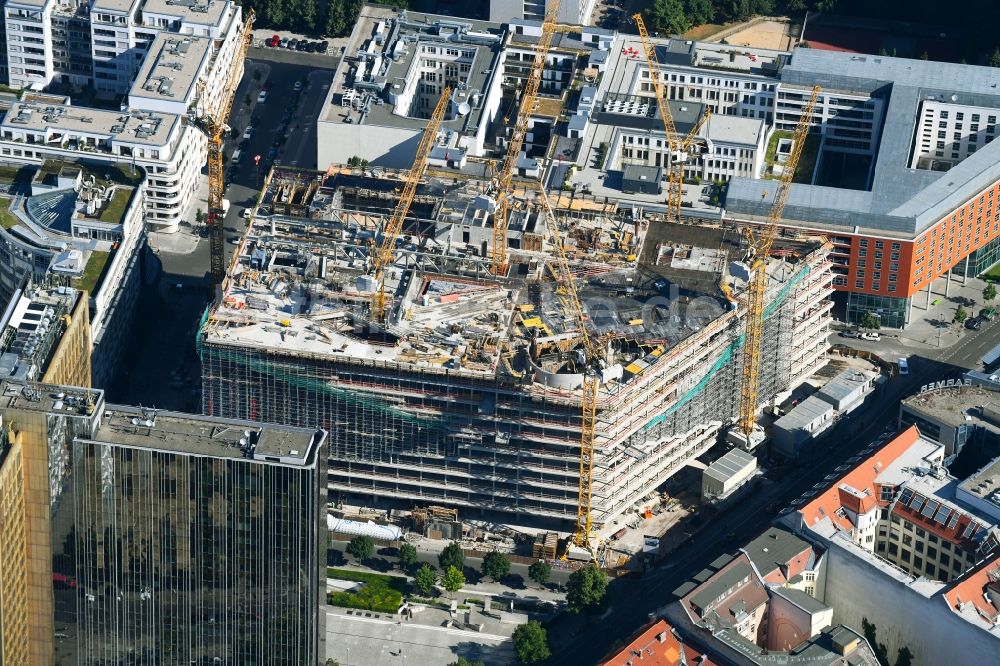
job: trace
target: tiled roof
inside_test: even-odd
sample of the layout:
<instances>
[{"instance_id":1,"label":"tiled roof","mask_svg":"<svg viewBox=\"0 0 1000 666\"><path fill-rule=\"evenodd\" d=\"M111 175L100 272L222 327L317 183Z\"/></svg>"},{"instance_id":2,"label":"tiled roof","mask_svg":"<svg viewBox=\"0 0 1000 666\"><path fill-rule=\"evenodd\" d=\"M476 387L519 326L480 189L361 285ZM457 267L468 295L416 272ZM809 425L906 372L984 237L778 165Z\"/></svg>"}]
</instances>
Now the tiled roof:
<instances>
[{"instance_id":1,"label":"tiled roof","mask_svg":"<svg viewBox=\"0 0 1000 666\"><path fill-rule=\"evenodd\" d=\"M799 513L805 525L810 527L826 518L845 531L853 531L854 524L845 516L837 514L845 507L844 498L853 494L842 489L842 485L868 495L872 501L854 499L858 508L873 508L879 500L878 490L875 485L875 480L882 471L902 454L920 438L919 432L914 425L897 435L869 457L861 461L828 489L800 508Z\"/></svg>"},{"instance_id":2,"label":"tiled roof","mask_svg":"<svg viewBox=\"0 0 1000 666\"><path fill-rule=\"evenodd\" d=\"M986 627L991 628L995 625L1000 614L1000 610L987 593L987 587L995 583L994 577L1000 574L1000 554L983 562L976 568L972 569L956 582L945 594L948 605L954 611L975 609L977 615Z\"/></svg>"},{"instance_id":3,"label":"tiled roof","mask_svg":"<svg viewBox=\"0 0 1000 666\"><path fill-rule=\"evenodd\" d=\"M638 631L628 644L617 653L604 661L598 666L682 666L696 663L706 666L715 666L714 662L708 660L694 661L702 656L700 652L680 642L672 631L670 626L664 619L660 620Z\"/></svg>"}]
</instances>

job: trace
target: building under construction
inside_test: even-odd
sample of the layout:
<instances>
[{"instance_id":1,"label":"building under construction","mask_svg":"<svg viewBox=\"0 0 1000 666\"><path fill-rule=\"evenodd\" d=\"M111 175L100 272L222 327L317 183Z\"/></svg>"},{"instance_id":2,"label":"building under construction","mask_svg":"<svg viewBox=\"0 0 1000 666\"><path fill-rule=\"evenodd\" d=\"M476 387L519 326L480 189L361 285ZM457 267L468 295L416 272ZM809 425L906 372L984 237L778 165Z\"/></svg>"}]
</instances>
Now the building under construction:
<instances>
[{"instance_id":1,"label":"building under construction","mask_svg":"<svg viewBox=\"0 0 1000 666\"><path fill-rule=\"evenodd\" d=\"M222 300L207 312L198 338L203 368L203 410L208 414L328 429L330 436L329 486L343 498L363 504L440 505L490 513L509 523L567 525L576 518L580 480L582 356L578 326L557 276L553 238L563 239L591 336L605 348L597 410L592 517L598 527L639 503L688 461L708 450L738 413L744 308L739 298L747 283L739 229L668 224L657 216L581 198L553 200L556 220L548 219L534 192L517 191L509 222L509 267L499 278L489 273L493 215L484 182L430 177L420 186L385 278L389 298L385 324L370 321L372 251L398 199L399 174L331 169L327 172L273 173L229 270ZM824 363L832 277L821 239L777 243L768 264L769 289L760 398L768 403Z\"/></svg>"}]
</instances>

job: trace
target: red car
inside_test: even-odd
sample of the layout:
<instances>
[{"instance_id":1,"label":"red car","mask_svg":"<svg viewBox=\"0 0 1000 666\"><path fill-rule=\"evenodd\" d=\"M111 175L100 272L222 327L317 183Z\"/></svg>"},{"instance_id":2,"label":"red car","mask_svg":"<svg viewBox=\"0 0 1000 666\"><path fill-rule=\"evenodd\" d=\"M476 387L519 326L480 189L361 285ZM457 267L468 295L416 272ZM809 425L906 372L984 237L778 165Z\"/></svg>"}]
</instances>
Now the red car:
<instances>
[{"instance_id":1,"label":"red car","mask_svg":"<svg viewBox=\"0 0 1000 666\"><path fill-rule=\"evenodd\" d=\"M277 47L280 42L280 36L276 34L269 38L266 42L267 46L272 47Z\"/></svg>"}]
</instances>

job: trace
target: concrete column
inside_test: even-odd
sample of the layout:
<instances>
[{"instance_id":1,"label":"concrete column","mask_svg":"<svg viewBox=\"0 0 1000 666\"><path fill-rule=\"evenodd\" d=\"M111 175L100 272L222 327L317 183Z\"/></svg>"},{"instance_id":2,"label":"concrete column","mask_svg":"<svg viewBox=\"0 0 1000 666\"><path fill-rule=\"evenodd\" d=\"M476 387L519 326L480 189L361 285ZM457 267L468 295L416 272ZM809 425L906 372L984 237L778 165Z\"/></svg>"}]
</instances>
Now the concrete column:
<instances>
[{"instance_id":1,"label":"concrete column","mask_svg":"<svg viewBox=\"0 0 1000 666\"><path fill-rule=\"evenodd\" d=\"M925 310L929 310L931 298L931 293L934 280L932 280L927 284L927 289L925 305Z\"/></svg>"},{"instance_id":2,"label":"concrete column","mask_svg":"<svg viewBox=\"0 0 1000 666\"><path fill-rule=\"evenodd\" d=\"M951 271L947 269L946 274L946 285L945 296L946 298L950 296Z\"/></svg>"},{"instance_id":3,"label":"concrete column","mask_svg":"<svg viewBox=\"0 0 1000 666\"><path fill-rule=\"evenodd\" d=\"M907 304L906 313L904 321L904 328L910 323L913 304L914 297L907 298L908 303Z\"/></svg>"},{"instance_id":4,"label":"concrete column","mask_svg":"<svg viewBox=\"0 0 1000 666\"><path fill-rule=\"evenodd\" d=\"M968 273L968 269L971 259L971 255L965 258L965 263L963 273L963 285L967 283Z\"/></svg>"}]
</instances>

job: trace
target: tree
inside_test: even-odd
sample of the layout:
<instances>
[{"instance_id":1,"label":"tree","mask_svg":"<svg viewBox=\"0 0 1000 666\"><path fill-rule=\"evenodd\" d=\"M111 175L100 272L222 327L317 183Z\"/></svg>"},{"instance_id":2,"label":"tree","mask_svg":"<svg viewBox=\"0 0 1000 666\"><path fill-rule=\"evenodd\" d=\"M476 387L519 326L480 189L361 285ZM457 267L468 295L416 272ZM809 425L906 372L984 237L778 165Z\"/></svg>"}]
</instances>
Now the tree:
<instances>
[{"instance_id":1,"label":"tree","mask_svg":"<svg viewBox=\"0 0 1000 666\"><path fill-rule=\"evenodd\" d=\"M352 156L348 161L348 166L354 167L367 168L370 164L369 160L356 156Z\"/></svg>"},{"instance_id":2,"label":"tree","mask_svg":"<svg viewBox=\"0 0 1000 666\"><path fill-rule=\"evenodd\" d=\"M259 83L261 81L262 77L260 70L256 69L254 69L252 76L252 78L255 83Z\"/></svg>"},{"instance_id":3,"label":"tree","mask_svg":"<svg viewBox=\"0 0 1000 666\"><path fill-rule=\"evenodd\" d=\"M504 554L498 551L492 551L486 555L483 559L481 570L484 576L489 576L495 583L507 576L510 571L511 565L510 559Z\"/></svg>"},{"instance_id":4,"label":"tree","mask_svg":"<svg viewBox=\"0 0 1000 666\"><path fill-rule=\"evenodd\" d=\"M551 655L546 630L534 619L525 624L519 625L513 633L512 637L518 662L524 664L534 664L547 660Z\"/></svg>"},{"instance_id":5,"label":"tree","mask_svg":"<svg viewBox=\"0 0 1000 666\"><path fill-rule=\"evenodd\" d=\"M433 568L427 564L423 564L414 576L414 583L417 588L425 594L430 594L434 587L437 581L437 576Z\"/></svg>"},{"instance_id":6,"label":"tree","mask_svg":"<svg viewBox=\"0 0 1000 666\"><path fill-rule=\"evenodd\" d=\"M248 107L251 105L252 99L249 93L248 93L244 95L243 101L244 105Z\"/></svg>"},{"instance_id":7,"label":"tree","mask_svg":"<svg viewBox=\"0 0 1000 666\"><path fill-rule=\"evenodd\" d=\"M442 584L446 591L453 593L463 588L466 582L465 576L460 569L450 565L442 577Z\"/></svg>"},{"instance_id":8,"label":"tree","mask_svg":"<svg viewBox=\"0 0 1000 666\"><path fill-rule=\"evenodd\" d=\"M667 34L680 34L686 32L691 26L691 22L685 14L684 7L682 0L655 0L647 15L651 30L655 32Z\"/></svg>"},{"instance_id":9,"label":"tree","mask_svg":"<svg viewBox=\"0 0 1000 666\"><path fill-rule=\"evenodd\" d=\"M988 59L988 65L992 67L1000 67L1000 47L996 47Z\"/></svg>"},{"instance_id":10,"label":"tree","mask_svg":"<svg viewBox=\"0 0 1000 666\"><path fill-rule=\"evenodd\" d=\"M959 306L956 311L954 315L953 322L962 325L968 317L968 312L961 306Z\"/></svg>"},{"instance_id":11,"label":"tree","mask_svg":"<svg viewBox=\"0 0 1000 666\"><path fill-rule=\"evenodd\" d=\"M685 15L692 25L698 25L707 23L711 23L714 17L715 11L711 0L685 0Z\"/></svg>"},{"instance_id":12,"label":"tree","mask_svg":"<svg viewBox=\"0 0 1000 666\"><path fill-rule=\"evenodd\" d=\"M301 8L301 12L299 18L303 31L309 34L314 34L316 26L317 9L315 0L303 0Z\"/></svg>"},{"instance_id":13,"label":"tree","mask_svg":"<svg viewBox=\"0 0 1000 666\"><path fill-rule=\"evenodd\" d=\"M585 610L589 612L602 601L605 595L607 586L607 579L605 574L592 562L571 574L568 580L566 600L570 611L574 613L578 613Z\"/></svg>"},{"instance_id":14,"label":"tree","mask_svg":"<svg viewBox=\"0 0 1000 666\"><path fill-rule=\"evenodd\" d=\"M205 213L201 208L197 208L195 215L195 220L198 225L203 224L205 220Z\"/></svg>"},{"instance_id":15,"label":"tree","mask_svg":"<svg viewBox=\"0 0 1000 666\"><path fill-rule=\"evenodd\" d=\"M873 330L877 330L881 328L880 317L870 312L865 312L859 320L859 327Z\"/></svg>"},{"instance_id":16,"label":"tree","mask_svg":"<svg viewBox=\"0 0 1000 666\"><path fill-rule=\"evenodd\" d=\"M464 564L464 555L458 543L452 542L439 554L438 559L439 565L442 571L447 571L450 567L454 567L461 571Z\"/></svg>"},{"instance_id":17,"label":"tree","mask_svg":"<svg viewBox=\"0 0 1000 666\"><path fill-rule=\"evenodd\" d=\"M417 549L411 544L407 543L403 543L399 549L398 557L401 568L408 568L417 563Z\"/></svg>"},{"instance_id":18,"label":"tree","mask_svg":"<svg viewBox=\"0 0 1000 666\"><path fill-rule=\"evenodd\" d=\"M358 561L362 562L372 557L374 553L374 542L372 538L368 536L357 536L349 542L346 549L347 553L355 557Z\"/></svg>"},{"instance_id":19,"label":"tree","mask_svg":"<svg viewBox=\"0 0 1000 666\"><path fill-rule=\"evenodd\" d=\"M913 654L908 647L904 646L898 649L895 662L895 666L911 666L912 662Z\"/></svg>"},{"instance_id":20,"label":"tree","mask_svg":"<svg viewBox=\"0 0 1000 666\"><path fill-rule=\"evenodd\" d=\"M463 657L459 657L458 660L450 663L446 666L485 666L484 662L478 660L474 661L469 661Z\"/></svg>"},{"instance_id":21,"label":"tree","mask_svg":"<svg viewBox=\"0 0 1000 666\"><path fill-rule=\"evenodd\" d=\"M551 566L543 560L539 560L531 565L528 570L529 578L537 583L541 586L544 586L549 580L551 573Z\"/></svg>"},{"instance_id":22,"label":"tree","mask_svg":"<svg viewBox=\"0 0 1000 666\"><path fill-rule=\"evenodd\" d=\"M326 19L324 32L326 36L334 37L339 36L344 33L347 27L347 23L345 14L344 3L335 0L328 3L328 11Z\"/></svg>"},{"instance_id":23,"label":"tree","mask_svg":"<svg viewBox=\"0 0 1000 666\"><path fill-rule=\"evenodd\" d=\"M984 288L982 293L984 300L988 302L991 301L997 297L997 290L995 286L991 283Z\"/></svg>"},{"instance_id":24,"label":"tree","mask_svg":"<svg viewBox=\"0 0 1000 666\"><path fill-rule=\"evenodd\" d=\"M332 658L328 658L325 663L325 666L340 666L340 662Z\"/></svg>"}]
</instances>

